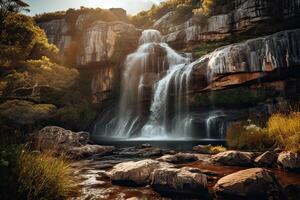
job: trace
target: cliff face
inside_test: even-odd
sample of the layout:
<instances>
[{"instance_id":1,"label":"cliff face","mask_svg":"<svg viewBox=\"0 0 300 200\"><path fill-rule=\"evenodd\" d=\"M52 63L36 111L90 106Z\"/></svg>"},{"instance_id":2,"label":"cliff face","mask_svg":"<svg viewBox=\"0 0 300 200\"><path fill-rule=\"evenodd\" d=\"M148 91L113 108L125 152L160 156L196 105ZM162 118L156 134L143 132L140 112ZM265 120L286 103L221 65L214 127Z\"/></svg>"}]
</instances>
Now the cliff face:
<instances>
[{"instance_id":1,"label":"cliff face","mask_svg":"<svg viewBox=\"0 0 300 200\"><path fill-rule=\"evenodd\" d=\"M118 97L114 95L120 87L120 77L123 71L123 65L125 58L137 48L141 31L131 24L118 21L106 22L99 20L90 23L90 17L87 13L78 16L73 26L66 19L56 20L38 24L45 30L50 41L59 47L65 59L72 57L76 66L82 69L94 70L91 79L92 102L101 103ZM276 73L280 71L288 71L293 68L299 66L300 55L300 32L298 28L290 31L283 31L269 36L256 38L243 42L222 47L204 56L192 63L191 84L191 93L196 93L213 90L218 90L255 83L270 79L275 81L284 79L285 73ZM295 26L294 22L300 15L300 0L281 1L281 7L275 8L274 2L269 0L235 0L231 9L225 7L219 12L204 20L197 16L193 16L183 23L178 25L175 20L176 11L171 11L154 23L153 28L159 30L163 33L162 40L173 47L180 49L201 44L207 41L223 40L230 36L237 36L241 33L254 30L255 33L260 34L261 29L257 28L266 26L266 31L275 32L277 28L269 30L271 19L277 19L281 22L274 23L274 27L278 25L282 29L287 29L283 24L291 23ZM156 82L151 81L149 88Z\"/></svg>"},{"instance_id":2,"label":"cliff face","mask_svg":"<svg viewBox=\"0 0 300 200\"><path fill-rule=\"evenodd\" d=\"M168 13L156 22L153 26L154 29L158 29L165 34L164 41L170 44L172 47L179 48L187 47L198 42L221 40L233 34L237 33L246 32L255 29L259 26L266 27L265 32L269 33L277 29L274 27L280 20L284 20L284 24L281 27L294 20L296 21L300 14L300 0L293 0L283 1L276 4L276 1L262 0L234 0L233 8L228 8L224 7L222 13L214 15L206 19L202 17L192 16L190 19L183 23L178 25L175 19L176 17L175 10ZM270 27L270 19L280 19L276 20ZM260 33L257 30L255 32Z\"/></svg>"},{"instance_id":3,"label":"cliff face","mask_svg":"<svg viewBox=\"0 0 300 200\"><path fill-rule=\"evenodd\" d=\"M61 52L62 58L67 64L72 65L80 69L87 69L94 70L91 80L92 101L95 103L101 103L112 98L113 94L117 94L117 91L112 91L114 87L118 91L116 84L119 82L121 72L117 72L122 70L121 65L127 55L136 49L141 31L137 29L132 25L124 22L118 21L107 22L99 20L91 20L91 16L88 14L80 14L73 23L67 21L67 19L54 20L37 24L44 29L50 42L57 45ZM110 10L119 16L126 17L126 12L121 9Z\"/></svg>"}]
</instances>

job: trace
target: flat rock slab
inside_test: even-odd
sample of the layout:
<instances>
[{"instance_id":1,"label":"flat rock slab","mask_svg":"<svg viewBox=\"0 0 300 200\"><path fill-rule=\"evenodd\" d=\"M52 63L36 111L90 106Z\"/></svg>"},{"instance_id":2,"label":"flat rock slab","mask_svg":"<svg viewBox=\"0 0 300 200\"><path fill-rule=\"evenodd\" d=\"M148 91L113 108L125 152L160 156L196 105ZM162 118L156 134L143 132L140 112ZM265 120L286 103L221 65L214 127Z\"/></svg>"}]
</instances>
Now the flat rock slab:
<instances>
[{"instance_id":1,"label":"flat rock slab","mask_svg":"<svg viewBox=\"0 0 300 200\"><path fill-rule=\"evenodd\" d=\"M175 164L181 164L185 163L194 162L198 160L198 159L197 155L189 153L178 153L174 155L165 155L157 159L158 161L167 162Z\"/></svg>"},{"instance_id":2,"label":"flat rock slab","mask_svg":"<svg viewBox=\"0 0 300 200\"><path fill-rule=\"evenodd\" d=\"M233 151L226 151L212 156L212 161L218 163L225 165L234 166L251 166L253 165L252 161L254 154L249 152Z\"/></svg>"},{"instance_id":3,"label":"flat rock slab","mask_svg":"<svg viewBox=\"0 0 300 200\"><path fill-rule=\"evenodd\" d=\"M110 178L113 183L124 185L135 185L140 186L149 184L151 181L151 175L154 170L161 168L168 167L173 167L170 164L157 161L150 159L145 159L147 160L136 161L138 162L129 161L131 162L126 162L115 165L111 171L109 173Z\"/></svg>"}]
</instances>

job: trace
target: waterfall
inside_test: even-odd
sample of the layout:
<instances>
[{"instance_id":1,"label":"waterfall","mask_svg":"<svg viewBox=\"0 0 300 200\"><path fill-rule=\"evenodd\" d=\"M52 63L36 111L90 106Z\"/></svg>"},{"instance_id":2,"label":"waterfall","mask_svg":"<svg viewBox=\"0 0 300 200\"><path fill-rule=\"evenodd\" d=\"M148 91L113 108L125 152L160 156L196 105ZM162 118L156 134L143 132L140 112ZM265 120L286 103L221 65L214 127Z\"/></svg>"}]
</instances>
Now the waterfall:
<instances>
[{"instance_id":1,"label":"waterfall","mask_svg":"<svg viewBox=\"0 0 300 200\"><path fill-rule=\"evenodd\" d=\"M180 54L168 46L168 44L162 42L162 36L160 32L156 30L144 30L140 38L138 49L133 53L128 55L124 63L124 70L121 83L121 96L118 108L115 117L106 123L103 131L105 136L120 138L169 139L185 139L192 138L195 131L193 127L198 127L206 119L206 127L200 129L200 132L196 134L201 137L207 133L206 138L211 138L212 126L216 125L215 119L220 117L212 115L207 118L195 118L195 115L189 109L189 104L188 91L190 88L191 77L195 63L191 63L191 56L187 54Z\"/></svg>"}]
</instances>

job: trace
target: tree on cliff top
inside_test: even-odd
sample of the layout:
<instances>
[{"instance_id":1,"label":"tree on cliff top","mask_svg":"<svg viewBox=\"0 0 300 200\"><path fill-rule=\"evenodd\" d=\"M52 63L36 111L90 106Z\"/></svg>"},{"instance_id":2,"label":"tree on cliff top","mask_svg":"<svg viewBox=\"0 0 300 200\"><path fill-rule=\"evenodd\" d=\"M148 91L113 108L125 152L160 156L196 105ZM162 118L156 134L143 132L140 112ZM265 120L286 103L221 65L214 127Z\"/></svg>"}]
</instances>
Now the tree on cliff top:
<instances>
[{"instance_id":1,"label":"tree on cliff top","mask_svg":"<svg viewBox=\"0 0 300 200\"><path fill-rule=\"evenodd\" d=\"M17 13L23 11L29 11L29 5L23 1L21 0L0 0L0 24L2 24L6 17L11 13Z\"/></svg>"}]
</instances>

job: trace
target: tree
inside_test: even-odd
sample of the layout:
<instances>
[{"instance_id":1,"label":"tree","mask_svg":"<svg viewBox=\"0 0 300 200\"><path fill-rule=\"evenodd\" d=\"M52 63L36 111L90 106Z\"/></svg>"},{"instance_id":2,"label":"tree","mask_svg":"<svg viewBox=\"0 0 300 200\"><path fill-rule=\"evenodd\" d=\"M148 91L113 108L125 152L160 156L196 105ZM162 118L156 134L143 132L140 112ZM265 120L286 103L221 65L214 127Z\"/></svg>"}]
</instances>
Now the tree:
<instances>
[{"instance_id":1,"label":"tree","mask_svg":"<svg viewBox=\"0 0 300 200\"><path fill-rule=\"evenodd\" d=\"M4 23L3 22L10 13L17 13L23 11L29 12L29 5L23 1L21 0L0 0L0 24Z\"/></svg>"}]
</instances>

